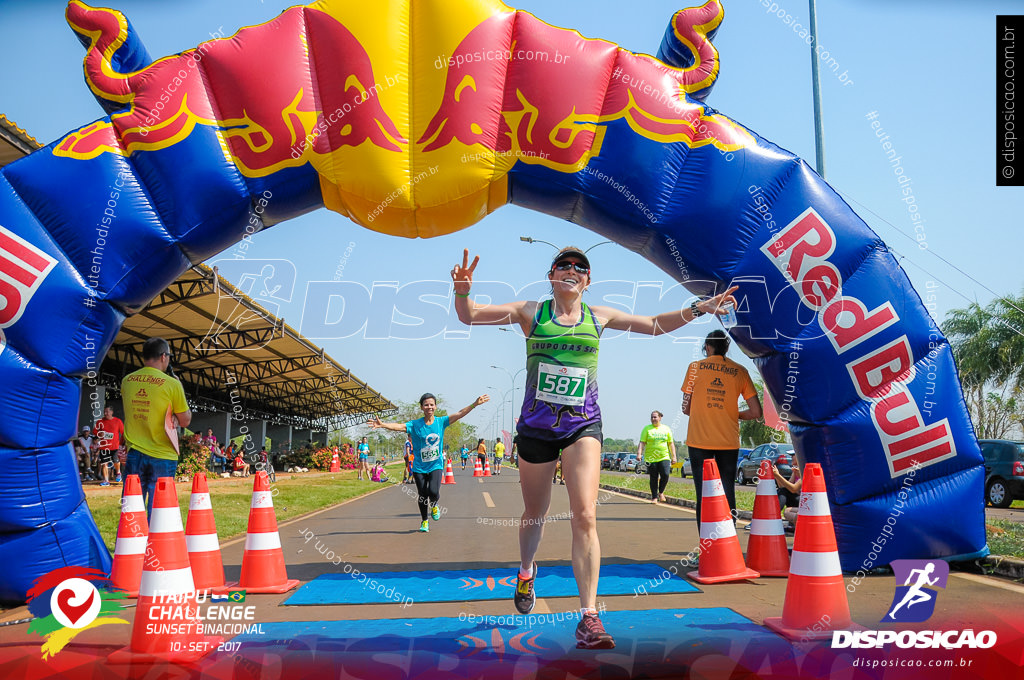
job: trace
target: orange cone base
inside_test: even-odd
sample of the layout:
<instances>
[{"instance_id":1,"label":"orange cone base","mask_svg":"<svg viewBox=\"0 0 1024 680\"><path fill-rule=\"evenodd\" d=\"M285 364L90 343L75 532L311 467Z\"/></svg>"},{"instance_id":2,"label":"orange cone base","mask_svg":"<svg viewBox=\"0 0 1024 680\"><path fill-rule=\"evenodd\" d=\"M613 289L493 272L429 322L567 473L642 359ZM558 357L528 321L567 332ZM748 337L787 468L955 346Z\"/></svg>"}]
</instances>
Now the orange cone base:
<instances>
[{"instance_id":1,"label":"orange cone base","mask_svg":"<svg viewBox=\"0 0 1024 680\"><path fill-rule=\"evenodd\" d=\"M282 583L264 586L247 586L235 585L234 589L245 590L247 594L279 594L287 592L297 587L300 581L296 579L288 579Z\"/></svg>"},{"instance_id":2,"label":"orange cone base","mask_svg":"<svg viewBox=\"0 0 1024 680\"><path fill-rule=\"evenodd\" d=\"M791 640L812 640L831 639L834 630L845 630L856 631L865 630L864 627L852 622L848 625L833 629L817 630L806 628L789 628L783 622L782 617L771 617L764 620L764 625L768 628Z\"/></svg>"},{"instance_id":3,"label":"orange cone base","mask_svg":"<svg viewBox=\"0 0 1024 680\"><path fill-rule=\"evenodd\" d=\"M761 569L757 570L761 577L789 577L789 571L787 567L786 569L782 569L770 570Z\"/></svg>"},{"instance_id":4,"label":"orange cone base","mask_svg":"<svg viewBox=\"0 0 1024 680\"><path fill-rule=\"evenodd\" d=\"M790 560L784 541L773 546L762 541L759 545L751 546L749 542L746 563L748 567L759 572L762 577L788 577ZM764 537L751 537L751 541L766 538Z\"/></svg>"},{"instance_id":5,"label":"orange cone base","mask_svg":"<svg viewBox=\"0 0 1024 680\"><path fill-rule=\"evenodd\" d=\"M733 574L729 574L713 576L701 576L698 570L688 572L687 576L691 579L703 584L713 584L734 581L746 580L759 578L762 575L758 572L750 569L744 568L743 570Z\"/></svg>"},{"instance_id":6,"label":"orange cone base","mask_svg":"<svg viewBox=\"0 0 1024 680\"><path fill-rule=\"evenodd\" d=\"M186 643L181 643L182 650L168 653L141 653L131 651L129 645L115 651L107 657L106 662L113 665L126 665L185 664L196 662L212 652L216 651L218 647L225 639L220 636L209 636L197 641L190 641ZM185 649L190 646L194 649Z\"/></svg>"}]
</instances>

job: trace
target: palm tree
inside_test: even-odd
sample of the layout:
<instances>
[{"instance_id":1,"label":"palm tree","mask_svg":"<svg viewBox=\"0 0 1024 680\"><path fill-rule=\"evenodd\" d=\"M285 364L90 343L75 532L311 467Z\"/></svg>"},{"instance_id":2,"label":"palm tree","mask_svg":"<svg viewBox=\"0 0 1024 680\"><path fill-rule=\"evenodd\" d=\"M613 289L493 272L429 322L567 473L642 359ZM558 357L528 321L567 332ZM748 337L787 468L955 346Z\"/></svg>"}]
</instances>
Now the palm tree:
<instances>
[{"instance_id":1,"label":"palm tree","mask_svg":"<svg viewBox=\"0 0 1024 680\"><path fill-rule=\"evenodd\" d=\"M1020 426L1022 418L1017 406L1020 397L1024 393L1024 295L1017 298L1010 296L995 300L984 307L972 302L967 308L950 310L942 326L959 369L965 399L979 438L995 438L1007 436L1014 425Z\"/></svg>"}]
</instances>

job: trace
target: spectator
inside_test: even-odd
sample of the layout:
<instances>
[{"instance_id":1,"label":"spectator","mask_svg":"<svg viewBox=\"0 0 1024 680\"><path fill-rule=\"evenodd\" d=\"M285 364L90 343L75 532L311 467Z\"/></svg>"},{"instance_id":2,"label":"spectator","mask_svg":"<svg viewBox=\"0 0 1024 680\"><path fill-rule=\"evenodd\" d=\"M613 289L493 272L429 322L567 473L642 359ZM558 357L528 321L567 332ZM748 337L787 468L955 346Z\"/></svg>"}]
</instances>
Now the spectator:
<instances>
[{"instance_id":1,"label":"spectator","mask_svg":"<svg viewBox=\"0 0 1024 680\"><path fill-rule=\"evenodd\" d=\"M792 471L789 480L785 479L775 464L772 464L772 471L780 492L780 500L784 500L781 504L783 508L783 517L789 524L789 528L795 528L799 505L800 496L802 488L802 481L800 461L798 455L794 452L792 464Z\"/></svg>"},{"instance_id":2,"label":"spectator","mask_svg":"<svg viewBox=\"0 0 1024 680\"><path fill-rule=\"evenodd\" d=\"M72 442L75 455L79 465L80 477L82 481L89 481L93 479L90 464L91 462L87 444L83 444L83 437L76 437Z\"/></svg>"},{"instance_id":3,"label":"spectator","mask_svg":"<svg viewBox=\"0 0 1024 680\"><path fill-rule=\"evenodd\" d=\"M117 454L123 445L125 436L123 421L115 417L112 407L106 406L103 412L103 418L97 420L94 432L97 448L100 458L101 471L103 480L100 486L110 486L109 480L111 467L116 471L115 483L121 483L122 479L121 472L121 465Z\"/></svg>"},{"instance_id":4,"label":"spectator","mask_svg":"<svg viewBox=\"0 0 1024 680\"><path fill-rule=\"evenodd\" d=\"M218 465L222 470L226 470L228 460L223 451L220 447L218 442L214 439L210 448L211 454L211 467L215 472Z\"/></svg>"},{"instance_id":5,"label":"spectator","mask_svg":"<svg viewBox=\"0 0 1024 680\"><path fill-rule=\"evenodd\" d=\"M149 338L141 348L144 367L124 377L121 388L125 412L125 433L129 448L127 456L127 474L139 474L148 514L151 510L156 480L163 477L174 477L179 453L176 428L189 426L192 416L181 384L173 375L170 368L172 357L168 342L161 338Z\"/></svg>"},{"instance_id":6,"label":"spectator","mask_svg":"<svg viewBox=\"0 0 1024 680\"><path fill-rule=\"evenodd\" d=\"M234 458L234 472L242 472L245 477L250 476L250 465L244 461L242 456L240 451Z\"/></svg>"},{"instance_id":7,"label":"spectator","mask_svg":"<svg viewBox=\"0 0 1024 680\"><path fill-rule=\"evenodd\" d=\"M760 419L762 413L761 404L747 369L726 357L730 341L723 330L714 330L707 336L703 348L707 358L689 365L683 387L682 411L689 417L687 443L696 493L697 510L696 521L700 523L703 463L706 458L714 459L718 467L726 498L735 518L735 480L739 449L739 421ZM748 408L740 412L737 400L742 396Z\"/></svg>"}]
</instances>

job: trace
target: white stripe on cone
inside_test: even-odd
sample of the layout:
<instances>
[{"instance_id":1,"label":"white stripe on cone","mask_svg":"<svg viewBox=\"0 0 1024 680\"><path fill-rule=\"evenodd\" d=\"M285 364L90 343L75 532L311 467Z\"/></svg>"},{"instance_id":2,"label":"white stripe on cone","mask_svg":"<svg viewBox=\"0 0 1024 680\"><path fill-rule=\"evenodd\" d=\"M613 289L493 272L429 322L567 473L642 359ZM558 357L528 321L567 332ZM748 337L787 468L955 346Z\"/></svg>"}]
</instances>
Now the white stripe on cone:
<instances>
[{"instance_id":1,"label":"white stripe on cone","mask_svg":"<svg viewBox=\"0 0 1024 680\"><path fill-rule=\"evenodd\" d=\"M713 496L720 496L724 495L724 488L721 479L714 479L710 480L703 480L702 485L702 498L705 498Z\"/></svg>"},{"instance_id":2,"label":"white stripe on cone","mask_svg":"<svg viewBox=\"0 0 1024 680\"><path fill-rule=\"evenodd\" d=\"M187 550L189 553L218 551L220 548L217 534L185 535L186 540Z\"/></svg>"},{"instance_id":3,"label":"white stripe on cone","mask_svg":"<svg viewBox=\"0 0 1024 680\"><path fill-rule=\"evenodd\" d=\"M148 537L144 535L136 537L116 537L114 555L132 555L145 554Z\"/></svg>"},{"instance_id":4,"label":"white stripe on cone","mask_svg":"<svg viewBox=\"0 0 1024 680\"><path fill-rule=\"evenodd\" d=\"M159 508L153 507L149 527L150 533L163 533L182 532L184 531L181 519L180 510L178 507L163 507Z\"/></svg>"},{"instance_id":5,"label":"white stripe on cone","mask_svg":"<svg viewBox=\"0 0 1024 680\"><path fill-rule=\"evenodd\" d=\"M763 519L753 518L750 527L752 535L772 536L779 535L784 535L783 523L781 518L769 519Z\"/></svg>"},{"instance_id":6,"label":"white stripe on cone","mask_svg":"<svg viewBox=\"0 0 1024 680\"><path fill-rule=\"evenodd\" d=\"M764 496L777 495L777 487L774 479L761 479L758 483L756 489L756 496Z\"/></svg>"},{"instance_id":7,"label":"white stripe on cone","mask_svg":"<svg viewBox=\"0 0 1024 680\"><path fill-rule=\"evenodd\" d=\"M736 536L735 526L731 520L723 520L725 521L707 522L702 521L700 527L700 540L709 539L714 540L732 537Z\"/></svg>"},{"instance_id":8,"label":"white stripe on cone","mask_svg":"<svg viewBox=\"0 0 1024 680\"><path fill-rule=\"evenodd\" d=\"M268 550L281 548L279 533L275 532L260 533L248 533L246 539L245 550Z\"/></svg>"},{"instance_id":9,"label":"white stripe on cone","mask_svg":"<svg viewBox=\"0 0 1024 680\"><path fill-rule=\"evenodd\" d=\"M212 510L211 498L209 493L193 493L190 498L189 511L205 510Z\"/></svg>"},{"instance_id":10,"label":"white stripe on cone","mask_svg":"<svg viewBox=\"0 0 1024 680\"><path fill-rule=\"evenodd\" d=\"M270 491L254 491L251 502L251 509L262 508L272 508L273 506L272 495Z\"/></svg>"},{"instance_id":11,"label":"white stripe on cone","mask_svg":"<svg viewBox=\"0 0 1024 680\"><path fill-rule=\"evenodd\" d=\"M121 500L121 508L122 512L145 512L145 504L142 495L126 495Z\"/></svg>"},{"instance_id":12,"label":"white stripe on cone","mask_svg":"<svg viewBox=\"0 0 1024 680\"><path fill-rule=\"evenodd\" d=\"M140 597L154 597L159 595L166 596L188 594L193 594L195 590L191 567L179 569L158 571L143 570L139 593Z\"/></svg>"},{"instance_id":13,"label":"white stripe on cone","mask_svg":"<svg viewBox=\"0 0 1024 680\"><path fill-rule=\"evenodd\" d=\"M825 552L807 552L794 550L791 556L790 575L817 577L828 577L841 576L841 566L837 551Z\"/></svg>"},{"instance_id":14,"label":"white stripe on cone","mask_svg":"<svg viewBox=\"0 0 1024 680\"><path fill-rule=\"evenodd\" d=\"M801 516L822 516L831 517L827 496L826 492L805 492L801 494L798 514Z\"/></svg>"}]
</instances>

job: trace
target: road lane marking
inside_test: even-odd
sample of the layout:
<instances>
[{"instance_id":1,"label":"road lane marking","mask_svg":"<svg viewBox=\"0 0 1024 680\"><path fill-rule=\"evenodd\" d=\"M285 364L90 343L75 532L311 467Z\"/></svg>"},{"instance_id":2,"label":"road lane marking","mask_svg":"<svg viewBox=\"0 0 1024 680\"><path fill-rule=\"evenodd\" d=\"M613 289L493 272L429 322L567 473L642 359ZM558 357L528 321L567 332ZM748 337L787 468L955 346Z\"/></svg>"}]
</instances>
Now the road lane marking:
<instances>
[{"instance_id":1,"label":"road lane marking","mask_svg":"<svg viewBox=\"0 0 1024 680\"><path fill-rule=\"evenodd\" d=\"M482 492L482 493L486 506L490 508L494 508L495 504L491 497L489 493L485 491L486 492Z\"/></svg>"}]
</instances>

